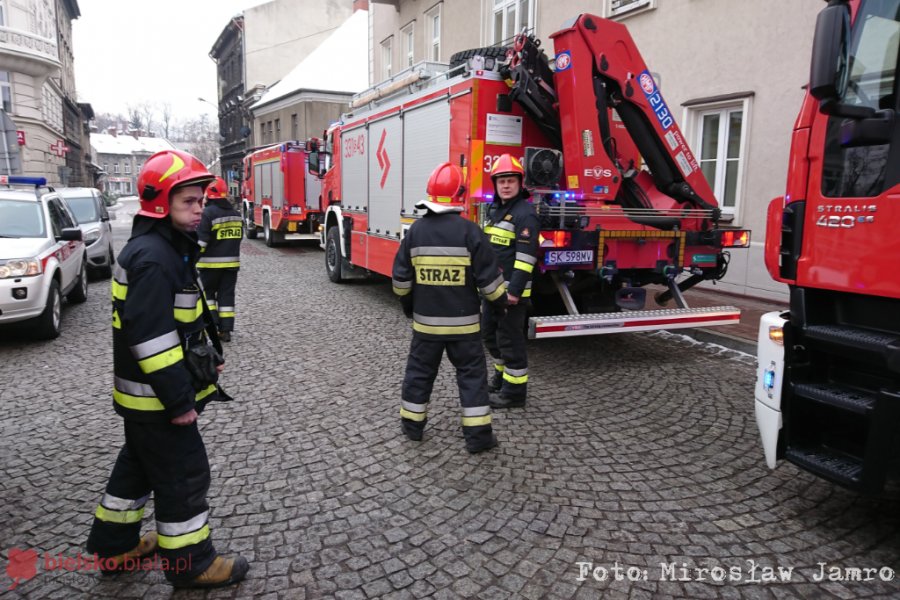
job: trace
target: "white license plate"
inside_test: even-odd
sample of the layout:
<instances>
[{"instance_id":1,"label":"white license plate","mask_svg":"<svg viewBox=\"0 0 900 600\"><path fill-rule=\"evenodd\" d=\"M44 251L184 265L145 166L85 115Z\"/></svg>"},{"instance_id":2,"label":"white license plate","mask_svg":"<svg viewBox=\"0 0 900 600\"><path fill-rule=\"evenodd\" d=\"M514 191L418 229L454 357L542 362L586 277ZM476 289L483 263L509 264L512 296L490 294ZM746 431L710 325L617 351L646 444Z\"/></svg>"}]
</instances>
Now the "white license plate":
<instances>
[{"instance_id":1,"label":"white license plate","mask_svg":"<svg viewBox=\"0 0 900 600\"><path fill-rule=\"evenodd\" d=\"M291 206L290 209L290 214L298 214L302 213L302 207L298 206Z\"/></svg>"},{"instance_id":2,"label":"white license plate","mask_svg":"<svg viewBox=\"0 0 900 600\"><path fill-rule=\"evenodd\" d=\"M554 250L545 252L544 263L549 266L566 265L584 265L593 264L594 260L594 250Z\"/></svg>"}]
</instances>

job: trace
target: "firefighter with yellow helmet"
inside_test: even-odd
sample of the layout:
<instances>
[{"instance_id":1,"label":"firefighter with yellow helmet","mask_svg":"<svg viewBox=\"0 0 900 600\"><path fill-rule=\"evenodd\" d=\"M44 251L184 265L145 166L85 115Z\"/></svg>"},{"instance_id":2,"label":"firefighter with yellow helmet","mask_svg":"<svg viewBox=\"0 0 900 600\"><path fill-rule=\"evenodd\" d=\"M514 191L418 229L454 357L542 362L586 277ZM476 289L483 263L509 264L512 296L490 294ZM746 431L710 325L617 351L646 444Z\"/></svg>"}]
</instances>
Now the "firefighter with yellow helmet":
<instances>
[{"instance_id":1,"label":"firefighter with yellow helmet","mask_svg":"<svg viewBox=\"0 0 900 600\"><path fill-rule=\"evenodd\" d=\"M521 407L525 405L528 377L525 327L532 288L533 271L537 261L539 221L533 207L528 201L529 193L523 186L524 170L520 161L508 154L503 154L493 163L490 174L494 187L495 195L488 211L484 230L498 259L507 285L508 307L504 315L499 317L486 303L483 310L482 333L485 344L495 361L495 369L489 385L491 406L495 408Z\"/></svg>"},{"instance_id":2,"label":"firefighter with yellow helmet","mask_svg":"<svg viewBox=\"0 0 900 600\"><path fill-rule=\"evenodd\" d=\"M428 199L418 202L416 206L425 209L425 215L412 224L402 241L394 262L392 274L393 291L399 296L405 313L413 319L413 335L402 389L401 424L404 433L410 440L421 441L427 419L427 406L444 351L456 369L462 413L462 427L467 451L473 454L494 448L497 442L492 430L484 352L479 336L480 322L480 294L493 310L502 310L506 302L505 285L494 255L478 225L460 215L464 209L464 177L458 166L444 162L433 171L427 185Z\"/></svg>"},{"instance_id":3,"label":"firefighter with yellow helmet","mask_svg":"<svg viewBox=\"0 0 900 600\"><path fill-rule=\"evenodd\" d=\"M211 343L215 338L209 311L205 310L195 266L200 255L196 231L201 221L205 189L214 178L199 159L183 151L165 150L149 157L138 176L140 208L134 220L131 237L114 265L112 287L113 304L114 410L124 419L124 440L94 519L87 544L88 551L101 557L101 569L108 572L126 569L135 560L159 550L166 578L176 587L208 588L241 582L250 567L244 557L223 558L212 545L206 496L210 483L210 470L205 448L197 423L198 414L209 400L227 399L216 383L223 362ZM143 512L151 492L154 496L156 531L140 536Z\"/></svg>"}]
</instances>

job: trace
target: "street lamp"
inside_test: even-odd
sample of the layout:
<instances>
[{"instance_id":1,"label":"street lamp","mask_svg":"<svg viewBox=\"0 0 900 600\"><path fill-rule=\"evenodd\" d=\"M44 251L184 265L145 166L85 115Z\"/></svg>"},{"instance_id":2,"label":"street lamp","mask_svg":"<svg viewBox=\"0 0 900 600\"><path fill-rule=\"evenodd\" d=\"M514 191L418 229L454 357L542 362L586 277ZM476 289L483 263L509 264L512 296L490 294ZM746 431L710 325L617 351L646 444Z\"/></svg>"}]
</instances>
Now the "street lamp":
<instances>
[{"instance_id":1,"label":"street lamp","mask_svg":"<svg viewBox=\"0 0 900 600\"><path fill-rule=\"evenodd\" d=\"M207 100L202 97L198 97L197 100L208 104L212 106L218 110L218 106L215 104Z\"/></svg>"}]
</instances>

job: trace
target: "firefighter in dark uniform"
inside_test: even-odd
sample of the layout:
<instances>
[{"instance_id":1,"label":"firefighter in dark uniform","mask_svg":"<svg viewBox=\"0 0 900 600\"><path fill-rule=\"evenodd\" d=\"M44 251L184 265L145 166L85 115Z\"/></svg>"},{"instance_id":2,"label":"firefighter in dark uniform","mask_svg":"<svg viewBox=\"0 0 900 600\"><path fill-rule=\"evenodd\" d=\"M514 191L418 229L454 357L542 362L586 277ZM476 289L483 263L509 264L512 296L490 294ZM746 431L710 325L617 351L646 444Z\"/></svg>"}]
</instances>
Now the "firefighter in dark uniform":
<instances>
[{"instance_id":1,"label":"firefighter in dark uniform","mask_svg":"<svg viewBox=\"0 0 900 600\"><path fill-rule=\"evenodd\" d=\"M201 256L197 264L207 301L216 323L220 339L226 342L231 341L231 334L234 329L235 307L235 292L240 260L240 247L243 234L241 213L235 210L228 200L227 185L223 178L217 177L206 189L207 203L197 232L201 249Z\"/></svg>"},{"instance_id":2,"label":"firefighter in dark uniform","mask_svg":"<svg viewBox=\"0 0 900 600\"><path fill-rule=\"evenodd\" d=\"M501 317L486 304L483 311L482 334L490 355L495 359L495 370L489 384L491 406L495 408L521 407L525 405L528 376L525 327L532 288L532 275L537 260L539 221L534 209L526 199L530 196L523 186L524 170L520 162L508 154L503 154L493 163L490 173L495 192L495 198L488 211L484 230L497 256L507 285L508 305L506 313Z\"/></svg>"},{"instance_id":3,"label":"firefighter in dark uniform","mask_svg":"<svg viewBox=\"0 0 900 600\"><path fill-rule=\"evenodd\" d=\"M209 312L204 310L195 266L200 254L195 232L201 219L205 188L214 178L199 160L183 151L167 150L152 155L137 176L141 207L134 220L131 238L118 257L112 284L113 307L114 409L124 420L125 443L119 453L95 516L87 544L88 551L104 559L100 566L106 572L129 568L127 562L158 550L166 578L176 587L216 587L242 581L250 565L242 556L223 558L213 548L208 521L209 509L206 498L210 482L209 463L196 418L208 401L219 399L216 362L207 363L206 377L197 378L185 360L198 354L190 350L208 350ZM140 536L142 515L151 491L154 495L156 531Z\"/></svg>"},{"instance_id":4,"label":"firefighter in dark uniform","mask_svg":"<svg viewBox=\"0 0 900 600\"><path fill-rule=\"evenodd\" d=\"M393 290L400 298L405 313L413 318L413 335L402 389L401 422L403 432L410 440L421 441L427 419L427 406L444 351L456 370L462 413L462 428L468 453L478 453L495 447L497 442L492 430L484 352L480 339L480 293L493 310L502 311L506 301L505 285L495 257L478 225L460 215L464 209L463 174L457 166L445 162L434 170L427 184L428 199L418 202L416 207L426 209L426 214L409 228L394 261L392 276Z\"/></svg>"}]
</instances>

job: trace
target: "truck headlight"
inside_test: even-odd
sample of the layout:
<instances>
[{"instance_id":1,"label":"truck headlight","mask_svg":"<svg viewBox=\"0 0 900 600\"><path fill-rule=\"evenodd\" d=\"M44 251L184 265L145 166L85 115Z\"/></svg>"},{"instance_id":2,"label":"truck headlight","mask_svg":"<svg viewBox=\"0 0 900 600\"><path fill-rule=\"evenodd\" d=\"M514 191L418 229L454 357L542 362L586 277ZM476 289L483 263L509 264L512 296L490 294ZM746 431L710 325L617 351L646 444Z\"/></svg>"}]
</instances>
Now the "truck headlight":
<instances>
[{"instance_id":1,"label":"truck headlight","mask_svg":"<svg viewBox=\"0 0 900 600\"><path fill-rule=\"evenodd\" d=\"M0 266L0 279L18 277L39 275L42 271L42 266L40 261L34 258L27 259L17 259L9 260Z\"/></svg>"}]
</instances>

